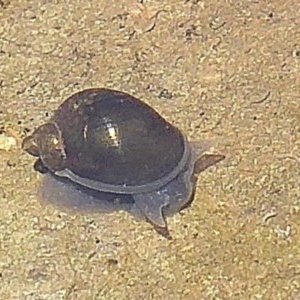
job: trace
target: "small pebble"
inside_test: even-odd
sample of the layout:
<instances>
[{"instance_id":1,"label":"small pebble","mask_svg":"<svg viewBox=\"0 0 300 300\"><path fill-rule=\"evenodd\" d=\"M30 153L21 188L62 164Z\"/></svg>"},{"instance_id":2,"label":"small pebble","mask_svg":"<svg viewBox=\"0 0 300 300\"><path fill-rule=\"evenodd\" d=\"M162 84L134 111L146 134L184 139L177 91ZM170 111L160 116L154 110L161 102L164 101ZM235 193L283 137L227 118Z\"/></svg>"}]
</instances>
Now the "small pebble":
<instances>
[{"instance_id":1,"label":"small pebble","mask_svg":"<svg viewBox=\"0 0 300 300\"><path fill-rule=\"evenodd\" d=\"M9 151L12 147L16 146L17 142L16 144L16 139L12 137L9 137L4 135L0 135L0 150L2 150Z\"/></svg>"}]
</instances>

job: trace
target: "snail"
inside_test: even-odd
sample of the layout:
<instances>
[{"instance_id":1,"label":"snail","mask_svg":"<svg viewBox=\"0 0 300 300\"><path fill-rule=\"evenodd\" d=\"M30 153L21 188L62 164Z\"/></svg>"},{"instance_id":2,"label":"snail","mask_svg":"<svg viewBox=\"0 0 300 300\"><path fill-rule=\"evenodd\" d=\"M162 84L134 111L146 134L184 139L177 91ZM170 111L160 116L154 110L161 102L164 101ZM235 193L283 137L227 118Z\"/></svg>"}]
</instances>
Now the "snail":
<instances>
[{"instance_id":1,"label":"snail","mask_svg":"<svg viewBox=\"0 0 300 300\"><path fill-rule=\"evenodd\" d=\"M146 103L124 92L101 88L82 90L71 96L62 103L48 122L40 126L29 136L24 139L22 146L26 152L37 158L35 168L42 173L47 173L62 186L70 186L69 190L81 192L81 198L86 197L86 201L92 198L98 201L112 201L116 199L130 203L130 210L137 211L149 222L157 228L167 228L166 215L171 212L175 213L179 211L189 203L195 187L193 176L196 162L199 158L185 135ZM216 155L214 163L220 161L224 157ZM206 158L204 162L210 159Z\"/></svg>"}]
</instances>

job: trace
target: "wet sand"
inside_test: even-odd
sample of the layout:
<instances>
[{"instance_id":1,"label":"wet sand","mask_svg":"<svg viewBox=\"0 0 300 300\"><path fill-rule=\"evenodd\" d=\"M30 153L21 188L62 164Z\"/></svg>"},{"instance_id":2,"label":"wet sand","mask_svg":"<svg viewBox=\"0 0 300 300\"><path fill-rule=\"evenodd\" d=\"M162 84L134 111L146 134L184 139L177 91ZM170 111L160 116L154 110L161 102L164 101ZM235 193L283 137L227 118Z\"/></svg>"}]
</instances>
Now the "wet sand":
<instances>
[{"instance_id":1,"label":"wet sand","mask_svg":"<svg viewBox=\"0 0 300 300\"><path fill-rule=\"evenodd\" d=\"M2 0L0 4L0 171L1 175L0 196L0 299L138 299L300 299L300 240L299 236L300 214L299 166L300 108L300 34L299 1L242 1L229 3L214 1L74 1L12 1ZM43 176L33 171L33 159L20 150L21 140L51 116L51 112L71 94L89 87L107 87L121 90L144 100L188 135L191 140L212 141L215 152L226 155L226 160L200 174L194 201L190 207L168 219L172 240L168 240L156 233L150 224L136 219L126 212L107 214L71 214L41 200L37 191Z\"/></svg>"}]
</instances>

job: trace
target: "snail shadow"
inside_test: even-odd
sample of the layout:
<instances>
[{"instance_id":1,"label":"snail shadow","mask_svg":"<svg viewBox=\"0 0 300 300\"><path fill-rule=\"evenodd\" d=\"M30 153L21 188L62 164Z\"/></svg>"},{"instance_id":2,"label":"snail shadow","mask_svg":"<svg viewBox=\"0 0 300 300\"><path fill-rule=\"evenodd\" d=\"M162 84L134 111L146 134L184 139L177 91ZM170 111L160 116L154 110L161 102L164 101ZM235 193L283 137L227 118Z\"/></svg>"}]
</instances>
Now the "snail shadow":
<instances>
[{"instance_id":1,"label":"snail shadow","mask_svg":"<svg viewBox=\"0 0 300 300\"><path fill-rule=\"evenodd\" d=\"M42 183L39 189L39 195L43 202L49 204L53 205L64 211L70 213L74 213L78 212L86 214L99 213L103 214L112 213L119 211L125 211L129 213L139 220L146 220L142 213L138 210L134 204L134 200L131 195L110 193L93 190L79 185L66 178L57 177L49 173L44 173ZM169 217L186 208L190 207L194 199L199 174L212 166L223 160L226 156L214 154L204 154L196 161L193 174L191 179L192 189L192 193L189 201L184 204L184 206L176 210L170 210L166 209L164 212L164 217ZM163 228L155 228L159 233L167 237L168 237L168 231Z\"/></svg>"},{"instance_id":2,"label":"snail shadow","mask_svg":"<svg viewBox=\"0 0 300 300\"><path fill-rule=\"evenodd\" d=\"M80 186L70 180L63 178L59 178L49 173L45 173L41 184L38 193L41 199L45 204L49 204L58 208L62 211L73 214L75 213L86 214L111 214L120 211L124 211L141 221L146 221L153 225L153 227L157 233L168 239L172 239L167 226L163 228L151 223L142 213L137 207L132 196L124 194L118 194L103 192L94 190ZM164 215L169 217L169 213Z\"/></svg>"},{"instance_id":3,"label":"snail shadow","mask_svg":"<svg viewBox=\"0 0 300 300\"><path fill-rule=\"evenodd\" d=\"M45 173L39 189L39 194L41 198L45 203L53 205L69 212L93 213L111 213L122 210L129 211L131 210L134 203L133 198L129 195L121 195L112 193L108 193L94 190L81 186L73 182L66 178L60 178L49 173Z\"/></svg>"}]
</instances>

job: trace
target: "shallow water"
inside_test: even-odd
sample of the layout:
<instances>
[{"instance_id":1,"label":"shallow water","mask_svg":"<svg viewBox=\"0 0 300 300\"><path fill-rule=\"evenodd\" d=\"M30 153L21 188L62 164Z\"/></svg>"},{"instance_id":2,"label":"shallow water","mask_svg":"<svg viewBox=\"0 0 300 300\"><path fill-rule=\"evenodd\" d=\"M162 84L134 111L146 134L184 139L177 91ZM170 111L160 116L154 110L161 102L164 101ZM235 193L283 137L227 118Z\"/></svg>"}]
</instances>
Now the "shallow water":
<instances>
[{"instance_id":1,"label":"shallow water","mask_svg":"<svg viewBox=\"0 0 300 300\"><path fill-rule=\"evenodd\" d=\"M222 3L222 8L218 1L169 1L167 6L163 1L138 3L134 1L114 2L97 1L81 2L5 1L0 3L0 122L1 126L0 163L1 178L0 193L0 299L257 299L299 299L300 238L298 233L299 223L299 128L299 62L296 41L300 40L298 21L299 1L247 2ZM140 221L123 211L105 214L68 213L51 204L43 202L37 192L44 177L33 170L33 160L20 149L22 139L51 115L51 111L68 96L79 90L97 86L111 87L128 92L152 105L170 121L177 125L193 140L214 140L215 153L226 154L226 160L200 174L194 200L190 207L167 219L173 240L168 240L157 234L149 223Z\"/></svg>"}]
</instances>

